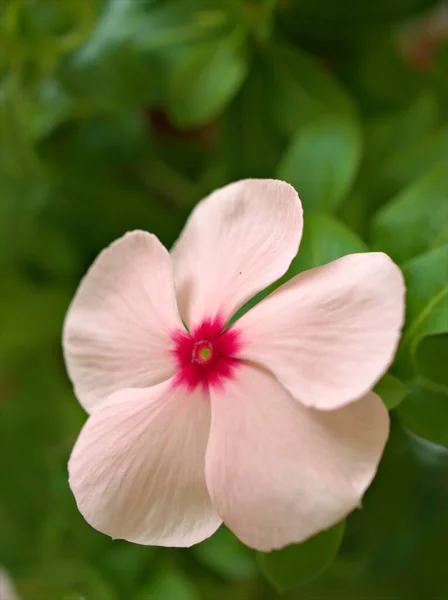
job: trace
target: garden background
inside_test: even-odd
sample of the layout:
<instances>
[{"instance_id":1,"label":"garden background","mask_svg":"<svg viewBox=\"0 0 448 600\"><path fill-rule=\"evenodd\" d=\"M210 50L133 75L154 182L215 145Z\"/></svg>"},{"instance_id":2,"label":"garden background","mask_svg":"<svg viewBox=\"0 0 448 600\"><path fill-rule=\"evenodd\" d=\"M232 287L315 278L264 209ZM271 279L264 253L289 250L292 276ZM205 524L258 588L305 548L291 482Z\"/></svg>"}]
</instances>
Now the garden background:
<instances>
[{"instance_id":1,"label":"garden background","mask_svg":"<svg viewBox=\"0 0 448 600\"><path fill-rule=\"evenodd\" d=\"M448 598L448 163L448 74L447 7L427 0L24 0L0 0L0 563L10 571L23 600L274 600L280 588L290 600L440 600ZM112 540L90 528L78 512L67 482L66 462L86 416L74 396L61 357L61 326L66 309L84 271L104 246L134 227L154 232L169 248L195 203L215 188L244 177L272 177L286 180L298 189L305 208L305 231L301 251L287 276L350 253L372 249L388 252L404 271L408 288L406 328L395 364L377 388L391 410L392 434L377 478L365 497L363 506L339 526L301 546L263 557L245 548L224 528L209 540L189 550L147 548Z\"/></svg>"}]
</instances>

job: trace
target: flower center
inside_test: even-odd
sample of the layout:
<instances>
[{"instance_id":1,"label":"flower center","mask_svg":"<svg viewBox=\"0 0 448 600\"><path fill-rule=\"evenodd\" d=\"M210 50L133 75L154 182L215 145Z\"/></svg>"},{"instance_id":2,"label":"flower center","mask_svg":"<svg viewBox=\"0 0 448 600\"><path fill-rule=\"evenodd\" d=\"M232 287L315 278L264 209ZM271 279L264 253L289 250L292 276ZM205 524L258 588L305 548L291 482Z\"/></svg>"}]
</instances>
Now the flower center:
<instances>
[{"instance_id":1,"label":"flower center","mask_svg":"<svg viewBox=\"0 0 448 600\"><path fill-rule=\"evenodd\" d=\"M222 386L226 379L232 378L235 370L240 363L238 356L241 346L241 339L240 332L233 327L223 331L223 319L206 319L190 333L183 331L176 331L173 337L174 346L172 352L177 364L178 372L175 378L175 384L185 386L191 391L200 385L206 390L214 386Z\"/></svg>"},{"instance_id":2,"label":"flower center","mask_svg":"<svg viewBox=\"0 0 448 600\"><path fill-rule=\"evenodd\" d=\"M205 364L210 361L213 355L213 347L210 341L201 340L201 341L195 343L193 349L192 360L200 364Z\"/></svg>"}]
</instances>

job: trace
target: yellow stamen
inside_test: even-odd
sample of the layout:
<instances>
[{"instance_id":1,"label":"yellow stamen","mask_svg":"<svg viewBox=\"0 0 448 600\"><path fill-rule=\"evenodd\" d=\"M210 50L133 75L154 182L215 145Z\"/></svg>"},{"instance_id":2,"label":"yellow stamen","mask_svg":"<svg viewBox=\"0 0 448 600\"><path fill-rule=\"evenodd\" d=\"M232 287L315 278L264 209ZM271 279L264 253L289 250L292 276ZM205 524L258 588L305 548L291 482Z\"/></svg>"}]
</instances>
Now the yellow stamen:
<instances>
[{"instance_id":1,"label":"yellow stamen","mask_svg":"<svg viewBox=\"0 0 448 600\"><path fill-rule=\"evenodd\" d=\"M199 358L202 360L206 360L210 358L211 354L211 349L208 347L204 347L199 350Z\"/></svg>"}]
</instances>

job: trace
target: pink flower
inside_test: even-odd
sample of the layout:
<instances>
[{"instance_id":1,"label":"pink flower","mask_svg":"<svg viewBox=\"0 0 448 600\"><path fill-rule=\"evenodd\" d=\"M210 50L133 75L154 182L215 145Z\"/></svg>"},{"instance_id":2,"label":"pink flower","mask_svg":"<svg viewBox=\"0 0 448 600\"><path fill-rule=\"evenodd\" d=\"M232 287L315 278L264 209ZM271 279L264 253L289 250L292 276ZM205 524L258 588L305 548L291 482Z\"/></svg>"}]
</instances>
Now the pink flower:
<instances>
[{"instance_id":1,"label":"pink flower","mask_svg":"<svg viewBox=\"0 0 448 600\"><path fill-rule=\"evenodd\" d=\"M389 419L381 400L370 390L392 362L399 338L404 313L404 285L400 269L383 253L354 254L300 274L255 306L227 330L226 323L245 302L283 275L296 254L302 234L302 209L296 191L283 181L247 180L231 184L213 193L196 207L170 255L154 235L138 231L127 234L101 253L81 283L65 320L64 337L65 360L78 397L90 416L79 437L69 461L70 484L82 514L92 526L113 537L147 545L190 546L211 536L223 521L247 546L266 551L301 541L339 521L359 505L361 497L373 479L388 435Z\"/></svg>"}]
</instances>

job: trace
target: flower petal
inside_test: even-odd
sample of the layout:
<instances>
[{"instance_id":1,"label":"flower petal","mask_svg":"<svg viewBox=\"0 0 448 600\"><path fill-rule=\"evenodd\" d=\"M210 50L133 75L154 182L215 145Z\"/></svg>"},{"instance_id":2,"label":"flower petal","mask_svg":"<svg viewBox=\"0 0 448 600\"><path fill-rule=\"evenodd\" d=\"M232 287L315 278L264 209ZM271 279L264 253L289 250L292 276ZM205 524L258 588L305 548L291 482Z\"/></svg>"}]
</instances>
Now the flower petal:
<instances>
[{"instance_id":1,"label":"flower petal","mask_svg":"<svg viewBox=\"0 0 448 600\"><path fill-rule=\"evenodd\" d=\"M404 281L400 270L387 255L380 253L366 253L350 255L298 275L244 315L237 323L246 341L241 356L269 368L297 400L308 406L324 410L337 408L357 399L369 391L385 372L392 361L398 344L404 317Z\"/></svg>"},{"instance_id":2,"label":"flower petal","mask_svg":"<svg viewBox=\"0 0 448 600\"><path fill-rule=\"evenodd\" d=\"M189 327L193 328L206 318L219 317L225 322L248 300L284 274L297 251L302 232L302 211L300 201L294 189L284 182L272 180L242 180L217 190L200 203L194 210L172 252L179 309L183 319Z\"/></svg>"},{"instance_id":3,"label":"flower petal","mask_svg":"<svg viewBox=\"0 0 448 600\"><path fill-rule=\"evenodd\" d=\"M16 590L11 578L7 572L0 566L0 600L20 600Z\"/></svg>"},{"instance_id":4,"label":"flower petal","mask_svg":"<svg viewBox=\"0 0 448 600\"><path fill-rule=\"evenodd\" d=\"M388 413L380 399L372 392L362 399L336 411L318 411L307 408L294 400L272 375L255 366L244 366L239 370L237 379L226 382L225 390L211 390L212 410L211 432L206 456L206 480L213 503L224 522L247 546L263 551L269 551L293 543L298 543L338 522L359 505L361 497L373 479L388 435L389 425Z\"/></svg>"},{"instance_id":5,"label":"flower petal","mask_svg":"<svg viewBox=\"0 0 448 600\"><path fill-rule=\"evenodd\" d=\"M127 234L115 242L100 254L82 281L66 316L63 339L65 357L70 377L74 384L76 394L86 410L90 411L116 390L130 387L147 387L170 378L175 373L175 362L170 352L173 332L183 326L177 310L170 255L154 235L140 231Z\"/></svg>"},{"instance_id":6,"label":"flower petal","mask_svg":"<svg viewBox=\"0 0 448 600\"><path fill-rule=\"evenodd\" d=\"M210 426L210 400L199 390L187 395L170 380L152 388L117 392L111 400L93 413L82 430L69 461L70 485L81 513L94 528L115 538L121 538L138 544L168 546L189 546L208 538L222 523L212 506L205 482L205 452Z\"/></svg>"}]
</instances>

